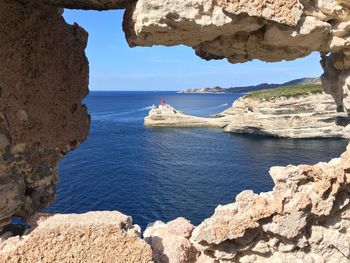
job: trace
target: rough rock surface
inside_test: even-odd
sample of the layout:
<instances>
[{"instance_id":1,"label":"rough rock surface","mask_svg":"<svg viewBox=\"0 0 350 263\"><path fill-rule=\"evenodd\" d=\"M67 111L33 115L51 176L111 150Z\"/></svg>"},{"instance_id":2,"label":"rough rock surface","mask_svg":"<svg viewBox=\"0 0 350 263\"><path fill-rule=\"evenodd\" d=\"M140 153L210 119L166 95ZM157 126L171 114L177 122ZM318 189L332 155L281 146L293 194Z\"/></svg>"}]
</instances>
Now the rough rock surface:
<instances>
[{"instance_id":1,"label":"rough rock surface","mask_svg":"<svg viewBox=\"0 0 350 263\"><path fill-rule=\"evenodd\" d=\"M337 112L335 103L331 96L326 94L309 94L290 98L282 97L266 100L252 99L247 97L243 97L235 101L230 108L221 113L217 114L217 118L200 117L188 115L176 110L163 110L157 109L151 110L148 116L144 120L144 125L148 127L161 127L184 128L204 127L223 128L226 132L250 134L264 135L287 138L350 138L350 119L347 113L343 113Z\"/></svg>"},{"instance_id":2,"label":"rough rock surface","mask_svg":"<svg viewBox=\"0 0 350 263\"><path fill-rule=\"evenodd\" d=\"M160 263L190 263L195 261L198 253L189 240L194 227L189 221L183 218L178 218L172 221L171 221L166 224L160 221L156 221L156 222L148 226L144 233L144 239L151 245L153 253L153 258L155 262Z\"/></svg>"},{"instance_id":3,"label":"rough rock surface","mask_svg":"<svg viewBox=\"0 0 350 263\"><path fill-rule=\"evenodd\" d=\"M237 100L233 103L232 107L218 115L230 117L230 124L225 127L225 131L236 133L245 133L267 135L279 137L296 138L310 138L321 137L344 138L350 138L350 120L347 113L337 113L334 101L330 95L324 94L313 94L287 98L283 97L266 100L253 99L248 97L243 97Z\"/></svg>"},{"instance_id":4,"label":"rough rock surface","mask_svg":"<svg viewBox=\"0 0 350 263\"><path fill-rule=\"evenodd\" d=\"M87 33L76 25L71 26L66 24L59 9L40 5L34 3L22 4L12 0L0 0L0 155L0 227L7 224L10 217L14 214L25 216L50 204L55 196L55 187L57 179L57 162L64 154L78 146L87 136L89 121L86 106L82 104L82 100L88 93L88 64L84 51L87 39Z\"/></svg>"},{"instance_id":5,"label":"rough rock surface","mask_svg":"<svg viewBox=\"0 0 350 263\"><path fill-rule=\"evenodd\" d=\"M277 0L273 1L263 0L174 0L170 1L146 0L140 0L134 3L129 4L124 21L124 30L130 46L141 46L164 45L169 46L183 44L194 48L197 55L205 59L220 59L225 58L232 63L244 62L254 59L269 61L291 60L305 56L314 51L320 51L323 55L322 64L326 73L321 78L326 91L332 94L338 106L338 110L350 109L350 98L348 98L350 82L350 37L350 6L347 0Z\"/></svg>"},{"instance_id":6,"label":"rough rock surface","mask_svg":"<svg viewBox=\"0 0 350 263\"><path fill-rule=\"evenodd\" d=\"M191 240L196 248L206 257L206 262L267 262L271 263L278 262L349 262L350 255L350 150L350 144L346 152L339 158L334 159L327 163L321 163L314 165L305 165L281 167L272 167L270 173L275 183L273 190L267 193L255 194L251 191L245 191L238 195L235 203L217 207L213 216L203 221L192 233Z\"/></svg>"},{"instance_id":7,"label":"rough rock surface","mask_svg":"<svg viewBox=\"0 0 350 263\"><path fill-rule=\"evenodd\" d=\"M137 225L133 226L130 217L124 215L118 212L91 212L84 214L52 215L39 223L37 227L30 234L19 237L10 237L0 243L0 262L45 262L49 263L56 262L65 263L76 262L93 263L97 262L134 263L147 263L152 261L152 252L150 246L140 238L140 229Z\"/></svg>"}]
</instances>

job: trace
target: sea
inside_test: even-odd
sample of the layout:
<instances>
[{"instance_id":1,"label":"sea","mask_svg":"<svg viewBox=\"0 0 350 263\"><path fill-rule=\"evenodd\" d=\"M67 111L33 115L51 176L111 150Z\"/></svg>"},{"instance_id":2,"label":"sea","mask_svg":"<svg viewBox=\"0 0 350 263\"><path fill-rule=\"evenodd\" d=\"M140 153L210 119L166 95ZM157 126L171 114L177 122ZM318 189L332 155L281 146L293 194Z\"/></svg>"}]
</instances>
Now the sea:
<instances>
[{"instance_id":1,"label":"sea","mask_svg":"<svg viewBox=\"0 0 350 263\"><path fill-rule=\"evenodd\" d=\"M167 103L188 114L200 116L209 116L221 112L231 106L233 101L243 94L178 94L174 92L92 92L85 100L91 116L91 129L87 140L77 149L69 153L59 164L59 178L56 201L46 211L56 213L81 213L89 211L117 210L132 217L133 223L138 224L144 229L149 223L159 220L167 222L181 216L186 218L196 225L213 214L216 206L234 202L236 195L244 190L250 189L257 193L271 191L274 185L269 173L270 166L285 166L289 164L314 164L320 161L327 161L343 153L349 141L340 139L282 139L250 135L231 134L215 128L145 128L142 121L153 105L158 105L163 98Z\"/></svg>"}]
</instances>

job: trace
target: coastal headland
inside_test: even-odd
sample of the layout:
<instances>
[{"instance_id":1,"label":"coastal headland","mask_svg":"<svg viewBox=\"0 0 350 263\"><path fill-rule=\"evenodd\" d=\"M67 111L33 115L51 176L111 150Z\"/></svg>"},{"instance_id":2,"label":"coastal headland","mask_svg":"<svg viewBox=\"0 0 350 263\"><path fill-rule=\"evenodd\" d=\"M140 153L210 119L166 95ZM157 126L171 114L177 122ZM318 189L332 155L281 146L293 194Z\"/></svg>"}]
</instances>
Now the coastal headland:
<instances>
[{"instance_id":1,"label":"coastal headland","mask_svg":"<svg viewBox=\"0 0 350 263\"><path fill-rule=\"evenodd\" d=\"M252 92L240 98L233 103L232 106L223 112L217 114L215 118L205 117L200 117L187 115L169 105L159 107L150 111L144 122L145 126L152 127L164 127L187 128L207 127L222 128L225 132L253 134L287 138L350 138L350 120L347 113L342 112L338 112L332 97L324 93L320 85L297 85L295 86L284 86L272 89L263 90Z\"/></svg>"}]
</instances>

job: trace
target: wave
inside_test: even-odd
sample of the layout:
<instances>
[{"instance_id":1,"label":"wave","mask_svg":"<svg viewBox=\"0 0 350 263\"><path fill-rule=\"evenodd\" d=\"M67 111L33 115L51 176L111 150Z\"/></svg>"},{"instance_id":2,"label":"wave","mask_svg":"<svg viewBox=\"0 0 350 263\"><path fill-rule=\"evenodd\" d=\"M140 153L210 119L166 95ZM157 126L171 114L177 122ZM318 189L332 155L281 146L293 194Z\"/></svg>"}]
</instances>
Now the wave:
<instances>
[{"instance_id":1,"label":"wave","mask_svg":"<svg viewBox=\"0 0 350 263\"><path fill-rule=\"evenodd\" d=\"M225 107L229 106L228 105L228 103L223 103L225 104L221 104L216 106L205 108L198 110L195 111L197 112L206 112L218 109Z\"/></svg>"},{"instance_id":2,"label":"wave","mask_svg":"<svg viewBox=\"0 0 350 263\"><path fill-rule=\"evenodd\" d=\"M120 112L110 112L112 111L106 112L90 113L93 120L106 120L110 119L114 117L126 115L130 115L134 113L145 111L152 109L153 105L151 106L149 106L137 109L133 109L128 111Z\"/></svg>"}]
</instances>

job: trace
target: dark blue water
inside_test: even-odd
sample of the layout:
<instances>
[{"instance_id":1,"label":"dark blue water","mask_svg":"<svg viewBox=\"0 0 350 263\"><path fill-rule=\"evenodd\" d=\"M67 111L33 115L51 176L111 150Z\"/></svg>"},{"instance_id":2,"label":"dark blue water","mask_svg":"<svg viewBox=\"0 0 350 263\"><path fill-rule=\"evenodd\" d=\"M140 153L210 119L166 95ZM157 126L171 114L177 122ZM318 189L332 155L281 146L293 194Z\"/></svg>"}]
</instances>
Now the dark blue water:
<instances>
[{"instance_id":1,"label":"dark blue water","mask_svg":"<svg viewBox=\"0 0 350 263\"><path fill-rule=\"evenodd\" d=\"M321 161L327 161L343 152L347 144L347 140L291 140L227 134L218 129L196 129L144 128L143 120L152 104L158 104L161 98L165 98L168 103L187 113L204 116L220 112L227 108L238 95L231 94L219 95L201 95L179 94L172 92L92 92L86 100L92 119L90 134L88 140L64 159L60 164L60 180L58 185L57 200L48 210L52 212L69 213L84 212L92 210L118 210L133 217L134 222L143 226L156 220L169 221L181 215L197 224L211 215L218 204L225 204L233 202L236 195L243 190L252 189L257 193L271 190L274 184L268 174L270 166L306 163L312 164Z\"/></svg>"}]
</instances>

